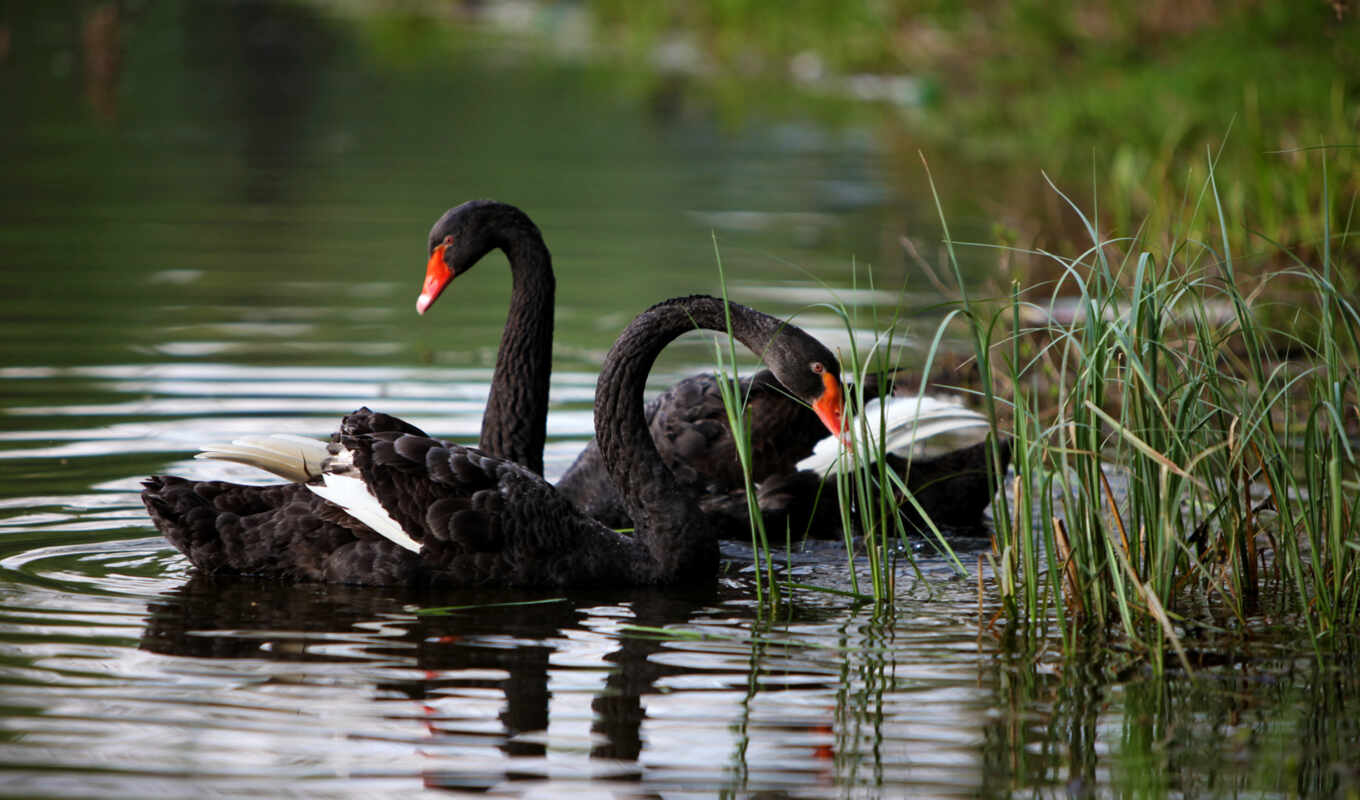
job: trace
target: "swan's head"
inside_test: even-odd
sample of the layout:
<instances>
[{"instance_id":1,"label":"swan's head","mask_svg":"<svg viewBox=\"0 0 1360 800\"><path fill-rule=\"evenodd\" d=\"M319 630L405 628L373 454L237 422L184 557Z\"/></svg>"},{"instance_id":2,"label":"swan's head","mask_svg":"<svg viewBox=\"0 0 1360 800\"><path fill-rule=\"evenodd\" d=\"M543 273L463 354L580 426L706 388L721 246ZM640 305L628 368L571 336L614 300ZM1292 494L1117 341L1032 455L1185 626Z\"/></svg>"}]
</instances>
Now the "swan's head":
<instances>
[{"instance_id":1,"label":"swan's head","mask_svg":"<svg viewBox=\"0 0 1360 800\"><path fill-rule=\"evenodd\" d=\"M455 278L467 271L492 249L501 248L508 252L514 243L527 237L541 243L541 237L535 225L517 207L489 200L477 200L464 203L445 212L429 231L428 256L426 276L416 306L419 313L423 314Z\"/></svg>"},{"instance_id":2,"label":"swan's head","mask_svg":"<svg viewBox=\"0 0 1360 800\"><path fill-rule=\"evenodd\" d=\"M844 394L838 362L833 354L818 341L799 329L787 325L771 346L765 357L766 364L788 390L811 407L831 434L839 435L844 427Z\"/></svg>"},{"instance_id":3,"label":"swan's head","mask_svg":"<svg viewBox=\"0 0 1360 800\"><path fill-rule=\"evenodd\" d=\"M822 383L822 391L809 404L831 434L839 436L844 428L844 394L837 366L833 360L830 365L819 362L812 362L810 368L813 374L820 376Z\"/></svg>"}]
</instances>

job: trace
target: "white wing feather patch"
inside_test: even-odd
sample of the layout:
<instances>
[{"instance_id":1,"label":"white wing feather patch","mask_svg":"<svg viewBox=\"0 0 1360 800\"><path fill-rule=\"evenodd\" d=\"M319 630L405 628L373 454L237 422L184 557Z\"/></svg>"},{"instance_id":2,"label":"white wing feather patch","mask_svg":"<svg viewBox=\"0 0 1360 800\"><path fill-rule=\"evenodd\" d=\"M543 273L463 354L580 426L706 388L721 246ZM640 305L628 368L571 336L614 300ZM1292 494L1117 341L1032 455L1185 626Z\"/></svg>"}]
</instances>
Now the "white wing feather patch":
<instances>
[{"instance_id":1,"label":"white wing feather patch","mask_svg":"<svg viewBox=\"0 0 1360 800\"><path fill-rule=\"evenodd\" d=\"M339 506L347 513L380 535L409 550L419 553L421 546L404 531L398 522L390 516L360 478L327 472L323 475L324 485L307 484L308 488L317 495Z\"/></svg>"},{"instance_id":2,"label":"white wing feather patch","mask_svg":"<svg viewBox=\"0 0 1360 800\"><path fill-rule=\"evenodd\" d=\"M853 467L856 455L867 455L875 459L879 451L877 444L881 413L885 431L883 451L906 458L937 455L974 444L985 438L989 426L986 416L952 402L923 397L889 397L886 407L877 399L867 401L863 412L848 423L855 453L843 453L838 437L829 436L819 441L812 454L797 464L798 469L835 474L843 466Z\"/></svg>"}]
</instances>

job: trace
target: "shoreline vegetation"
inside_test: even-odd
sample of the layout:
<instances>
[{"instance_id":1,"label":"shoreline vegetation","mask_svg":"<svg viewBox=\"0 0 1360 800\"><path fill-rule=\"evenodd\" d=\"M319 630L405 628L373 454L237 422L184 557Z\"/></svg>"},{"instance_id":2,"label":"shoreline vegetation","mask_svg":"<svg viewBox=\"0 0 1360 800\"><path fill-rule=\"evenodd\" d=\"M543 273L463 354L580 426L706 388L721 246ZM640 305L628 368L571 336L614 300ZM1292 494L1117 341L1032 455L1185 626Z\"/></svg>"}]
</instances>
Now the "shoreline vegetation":
<instances>
[{"instance_id":1,"label":"shoreline vegetation","mask_svg":"<svg viewBox=\"0 0 1360 800\"><path fill-rule=\"evenodd\" d=\"M1138 234L1108 238L1073 200L1053 189L1088 228L1091 244L1073 258L1044 253L1064 274L1058 282L1026 287L1014 283L1009 300L964 298L963 307L975 330L982 375L995 374L996 397L984 386L986 406L1009 408L1015 483L998 499L993 567L1008 619L1029 637L1046 634L1054 622L1067 650L1116 635L1162 670L1172 655L1190 671L1184 639L1247 638L1281 625L1298 624L1318 657L1360 620L1360 473L1357 455L1360 313L1337 283L1337 265L1349 258L1348 231L1333 233L1323 217L1320 250L1313 261L1281 249L1282 267L1244 280L1231 242L1232 223L1212 165L1182 230L1209 230L1211 238L1174 237L1166 248ZM1041 319L1062 292L1077 298L1071 320ZM1117 470L1127 479L1123 493L1115 493L1108 476ZM1275 287L1300 302L1276 307ZM1320 180L1324 208L1330 188L1324 171Z\"/></svg>"},{"instance_id":2,"label":"shoreline vegetation","mask_svg":"<svg viewBox=\"0 0 1360 800\"><path fill-rule=\"evenodd\" d=\"M982 627L1038 650L1056 636L1068 655L1111 644L1163 671L1171 660L1191 672L1191 649L1200 651L1293 629L1320 660L1360 621L1360 310L1337 288L1335 263L1348 257L1346 232L1326 234L1320 262L1281 252L1290 267L1262 274L1246 289L1227 233L1232 227L1212 168L1183 229L1207 227L1217 235L1207 241L1181 238L1164 251L1141 235L1106 237L1074 200L1051 188L1085 223L1092 242L1075 256L1037 252L1063 272L1059 282L1012 286L1009 296L969 294L954 253L968 244L951 241L942 210L947 249L961 295L953 320L973 338L977 380L965 388L993 422L993 443L1010 439L1013 473L991 505L995 527L986 573L1003 608ZM855 507L858 542L846 541L850 570L861 551L868 559L871 579L855 595L892 607L894 571L877 567L912 551L895 508L862 500L894 480L882 457L863 459L853 451L855 483L836 486L843 508ZM752 538L758 564L775 560L762 531ZM1282 317L1272 293L1286 283L1289 313ZM765 597L778 599L775 576L767 567ZM950 552L937 530L916 532ZM1073 298L1070 312L1052 314L1061 297Z\"/></svg>"},{"instance_id":3,"label":"shoreline vegetation","mask_svg":"<svg viewBox=\"0 0 1360 800\"><path fill-rule=\"evenodd\" d=\"M989 563L1008 629L1034 645L1056 631L1068 653L1115 638L1162 670L1170 658L1191 669L1185 639L1250 637L1278 625L1298 624L1318 656L1360 620L1359 317L1352 301L1360 261L1351 243L1360 184L1360 39L1351 7L1338 1L1269 8L1253 2L1171 4L973 3L963 12L950 4L898 2L851 8L811 0L779 14L762 0L660 9L605 0L589 6L626 52L640 53L681 42L704 53L705 80L717 85L725 74L758 79L781 70L803 83L856 72L921 76L891 137L902 152L950 146L971 152L979 169L1004 172L993 242L954 241L936 190L957 195L957 174L930 179L963 325L974 344L977 401L1012 444L1014 482L993 504L996 531ZM970 292L956 255L964 247L991 248L1002 270ZM861 523L871 567L892 558L895 512ZM890 571L871 569L874 598L891 598ZM1044 165L1029 181L1014 174L1026 162ZM862 465L860 476L883 485L889 478ZM1072 197L1060 187L1088 185L1091 196ZM1123 490L1112 489L1110 471L1123 473Z\"/></svg>"}]
</instances>

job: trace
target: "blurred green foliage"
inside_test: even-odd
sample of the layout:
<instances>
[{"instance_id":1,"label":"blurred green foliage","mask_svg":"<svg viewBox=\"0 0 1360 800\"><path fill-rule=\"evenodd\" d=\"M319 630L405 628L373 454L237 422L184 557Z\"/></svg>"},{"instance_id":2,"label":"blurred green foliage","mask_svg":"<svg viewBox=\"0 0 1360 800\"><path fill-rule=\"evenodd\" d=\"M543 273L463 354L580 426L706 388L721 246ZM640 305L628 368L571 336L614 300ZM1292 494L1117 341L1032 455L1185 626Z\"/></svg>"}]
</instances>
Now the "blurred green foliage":
<instances>
[{"instance_id":1,"label":"blurred green foliage","mask_svg":"<svg viewBox=\"0 0 1360 800\"><path fill-rule=\"evenodd\" d=\"M1350 2L1327 0L1274 3L1239 0L1132 1L1030 0L950 3L933 0L731 0L662 4L592 0L598 24L627 57L648 54L666 42L683 41L702 51L704 69L716 87L731 77L800 78L799 64L815 63L823 76L864 72L914 75L937 90L923 94L926 108L908 110L889 133L909 170L919 150L974 164L974 174L946 176L944 192L986 191L1002 240L1025 246L1063 247L1085 238L1070 211L1033 199L1044 191L1040 171L1099 209L1099 221L1117 233L1169 234L1203 190L1208 164L1216 160L1221 195L1231 218L1242 221L1231 237L1239 252L1281 253L1260 236L1305 255L1320 248L1325 156L1332 231L1347 231L1360 177L1355 149L1360 118L1360 29Z\"/></svg>"}]
</instances>

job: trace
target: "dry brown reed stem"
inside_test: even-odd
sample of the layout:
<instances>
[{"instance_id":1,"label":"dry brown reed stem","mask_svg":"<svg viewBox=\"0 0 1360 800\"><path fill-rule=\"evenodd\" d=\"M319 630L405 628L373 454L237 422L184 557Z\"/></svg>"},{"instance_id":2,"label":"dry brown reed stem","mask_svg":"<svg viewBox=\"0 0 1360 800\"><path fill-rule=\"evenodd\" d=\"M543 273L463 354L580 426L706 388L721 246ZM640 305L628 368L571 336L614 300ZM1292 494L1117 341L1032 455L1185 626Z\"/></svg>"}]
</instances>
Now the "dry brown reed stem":
<instances>
[{"instance_id":1,"label":"dry brown reed stem","mask_svg":"<svg viewBox=\"0 0 1360 800\"><path fill-rule=\"evenodd\" d=\"M1061 518L1053 517L1054 540L1058 551L1060 567L1063 573L1066 598L1069 608L1073 610L1075 614L1080 615L1084 612L1084 603L1078 588L1076 567L1065 525Z\"/></svg>"},{"instance_id":2,"label":"dry brown reed stem","mask_svg":"<svg viewBox=\"0 0 1360 800\"><path fill-rule=\"evenodd\" d=\"M1187 674L1193 674L1192 667L1175 631L1168 614L1149 584L1144 584L1138 580L1127 560L1120 562L1129 575L1133 585L1142 599L1149 613L1160 625L1166 638L1170 642Z\"/></svg>"},{"instance_id":3,"label":"dry brown reed stem","mask_svg":"<svg viewBox=\"0 0 1360 800\"><path fill-rule=\"evenodd\" d=\"M1253 442L1252 449L1260 467L1259 471L1267 487L1273 507L1277 510L1277 519L1281 512L1280 498L1276 492L1276 488L1269 472L1265 467L1264 459L1258 445ZM1270 544L1270 548L1278 554L1280 548L1280 543L1269 529L1262 529ZM1279 560L1277 557L1275 563L1277 579L1280 577Z\"/></svg>"},{"instance_id":4,"label":"dry brown reed stem","mask_svg":"<svg viewBox=\"0 0 1360 800\"><path fill-rule=\"evenodd\" d=\"M954 300L960 299L960 295L956 286L949 286L942 281L928 261L920 253L914 242L905 235L901 235L899 239L899 243L905 252L920 269L941 296Z\"/></svg>"},{"instance_id":5,"label":"dry brown reed stem","mask_svg":"<svg viewBox=\"0 0 1360 800\"><path fill-rule=\"evenodd\" d=\"M984 589L983 572L985 561L983 553L979 553L977 559L977 594L978 610L979 632L979 639L980 639L983 627L984 611Z\"/></svg>"},{"instance_id":6,"label":"dry brown reed stem","mask_svg":"<svg viewBox=\"0 0 1360 800\"><path fill-rule=\"evenodd\" d=\"M1021 517L1019 513L1011 514L1012 528L1012 535L1010 540L1014 546L1020 542L1021 530ZM1014 551L1010 550L1001 562L1002 569L1010 568L1013 579L1018 568L1018 560L1015 556ZM1018 478L1013 482L1012 497L1012 508L1019 509L1022 490L1022 481ZM993 550L996 551L995 533L993 539ZM1013 590L1014 582L1007 583Z\"/></svg>"},{"instance_id":7,"label":"dry brown reed stem","mask_svg":"<svg viewBox=\"0 0 1360 800\"><path fill-rule=\"evenodd\" d=\"M1126 559L1133 561L1125 526L1110 484L1103 468L1098 470L1108 505L1117 527Z\"/></svg>"},{"instance_id":8,"label":"dry brown reed stem","mask_svg":"<svg viewBox=\"0 0 1360 800\"><path fill-rule=\"evenodd\" d=\"M1239 467L1245 516L1242 553L1246 595L1249 602L1254 606L1258 598L1258 573L1256 567L1256 557L1257 553L1256 542L1257 521L1253 507L1250 487L1251 479L1244 462Z\"/></svg>"}]
</instances>

